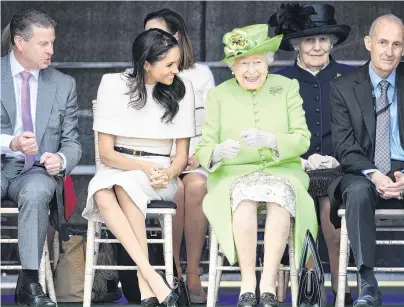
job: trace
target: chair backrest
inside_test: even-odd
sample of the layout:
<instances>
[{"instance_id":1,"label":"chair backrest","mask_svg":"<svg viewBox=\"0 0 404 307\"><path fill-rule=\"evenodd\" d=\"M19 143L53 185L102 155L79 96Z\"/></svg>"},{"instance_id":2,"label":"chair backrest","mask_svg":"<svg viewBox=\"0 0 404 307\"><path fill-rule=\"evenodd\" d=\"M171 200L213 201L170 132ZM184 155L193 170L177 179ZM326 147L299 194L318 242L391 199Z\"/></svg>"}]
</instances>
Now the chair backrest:
<instances>
[{"instance_id":1,"label":"chair backrest","mask_svg":"<svg viewBox=\"0 0 404 307\"><path fill-rule=\"evenodd\" d=\"M96 170L98 170L100 166L101 162L99 154L98 143L98 132L94 130L94 142L95 158L95 162ZM97 100L94 100L92 101L93 117L95 121L96 108Z\"/></svg>"}]
</instances>

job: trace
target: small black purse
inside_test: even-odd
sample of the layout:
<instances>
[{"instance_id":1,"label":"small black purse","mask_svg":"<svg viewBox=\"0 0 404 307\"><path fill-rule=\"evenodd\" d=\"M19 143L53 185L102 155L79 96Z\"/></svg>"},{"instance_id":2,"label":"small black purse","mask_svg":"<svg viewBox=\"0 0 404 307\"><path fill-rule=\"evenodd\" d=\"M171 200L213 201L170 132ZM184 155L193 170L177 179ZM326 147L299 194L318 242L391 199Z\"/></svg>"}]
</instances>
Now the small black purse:
<instances>
[{"instance_id":1,"label":"small black purse","mask_svg":"<svg viewBox=\"0 0 404 307\"><path fill-rule=\"evenodd\" d=\"M317 250L315 242L312 235L309 230L307 230L304 242L302 254L298 271L298 279L299 283L298 288L297 307L321 307L321 286L324 282L324 274L323 269ZM314 265L314 270L309 269L305 267L308 250L310 250L313 259Z\"/></svg>"}]
</instances>

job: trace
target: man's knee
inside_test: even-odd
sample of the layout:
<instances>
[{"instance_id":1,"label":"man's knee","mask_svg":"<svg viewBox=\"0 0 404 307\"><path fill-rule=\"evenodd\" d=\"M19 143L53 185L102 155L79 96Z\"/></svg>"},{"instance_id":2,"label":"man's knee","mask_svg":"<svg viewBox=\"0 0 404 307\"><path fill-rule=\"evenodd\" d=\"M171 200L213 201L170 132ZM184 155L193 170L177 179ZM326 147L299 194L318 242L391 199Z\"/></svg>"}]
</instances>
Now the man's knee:
<instances>
[{"instance_id":1,"label":"man's knee","mask_svg":"<svg viewBox=\"0 0 404 307\"><path fill-rule=\"evenodd\" d=\"M342 195L343 200L348 210L352 208L356 208L360 210L363 209L369 209L374 210L376 204L377 194L376 190L372 182L366 178L358 176L357 180L352 181L345 189Z\"/></svg>"},{"instance_id":2,"label":"man's knee","mask_svg":"<svg viewBox=\"0 0 404 307\"><path fill-rule=\"evenodd\" d=\"M27 209L23 207L31 207L28 209L40 209L49 210L49 204L54 196L56 188L56 184L48 180L44 182L30 182L21 188L18 199L18 204L20 211L25 209Z\"/></svg>"}]
</instances>

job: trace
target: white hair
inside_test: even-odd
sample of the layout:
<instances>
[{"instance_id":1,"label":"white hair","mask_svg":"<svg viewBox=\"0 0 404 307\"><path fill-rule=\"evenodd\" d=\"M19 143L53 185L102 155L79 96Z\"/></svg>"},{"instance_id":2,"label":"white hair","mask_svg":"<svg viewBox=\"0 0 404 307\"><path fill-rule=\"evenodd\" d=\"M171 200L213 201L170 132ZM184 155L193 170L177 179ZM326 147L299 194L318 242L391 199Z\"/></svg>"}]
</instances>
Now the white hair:
<instances>
[{"instance_id":1,"label":"white hair","mask_svg":"<svg viewBox=\"0 0 404 307\"><path fill-rule=\"evenodd\" d=\"M267 63L267 66L270 66L274 61L274 52L268 52L264 53L265 58ZM234 65L235 59L232 59L228 61L227 64L230 69L232 69Z\"/></svg>"},{"instance_id":2,"label":"white hair","mask_svg":"<svg viewBox=\"0 0 404 307\"><path fill-rule=\"evenodd\" d=\"M369 34L367 35L371 36L373 35L375 28L379 21L387 19L385 20L388 20L394 22L399 25L404 26L402 19L393 14L387 14L380 16L373 21L369 30Z\"/></svg>"},{"instance_id":3,"label":"white hair","mask_svg":"<svg viewBox=\"0 0 404 307\"><path fill-rule=\"evenodd\" d=\"M300 49L300 44L303 39L307 38L308 37L304 37L300 38L292 39L291 38L290 43L293 47L294 50L299 51ZM331 44L331 49L332 49L334 45L338 40L337 36L336 36L333 34L328 34L325 36L328 36L330 40ZM313 37L317 36L321 36L319 35L314 35Z\"/></svg>"}]
</instances>

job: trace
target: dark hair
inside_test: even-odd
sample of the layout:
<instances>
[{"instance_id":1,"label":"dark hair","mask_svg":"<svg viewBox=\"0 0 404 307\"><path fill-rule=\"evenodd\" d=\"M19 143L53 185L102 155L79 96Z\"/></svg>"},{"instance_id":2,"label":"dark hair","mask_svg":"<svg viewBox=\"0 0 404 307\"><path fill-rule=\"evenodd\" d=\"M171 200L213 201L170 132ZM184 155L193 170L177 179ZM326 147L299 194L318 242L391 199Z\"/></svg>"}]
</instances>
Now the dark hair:
<instances>
[{"instance_id":1,"label":"dark hair","mask_svg":"<svg viewBox=\"0 0 404 307\"><path fill-rule=\"evenodd\" d=\"M15 36L21 36L24 40L28 41L32 36L32 27L34 26L42 28L55 28L57 23L48 15L42 11L31 8L27 8L17 12L18 13L14 14L10 22L10 39L13 46Z\"/></svg>"},{"instance_id":2,"label":"dark hair","mask_svg":"<svg viewBox=\"0 0 404 307\"><path fill-rule=\"evenodd\" d=\"M132 47L133 71L126 73L126 75L129 79L128 84L132 89L126 94L130 95L130 99L129 106L139 110L145 106L147 99L147 92L145 82L145 71L144 66L146 61L152 65L165 57L169 50L179 45L177 41L171 34L159 29L151 29L140 34L136 37ZM161 119L162 121L171 122L178 112L179 108L179 103L185 95L185 86L182 80L175 74L172 85L168 85L158 82L155 86L153 92L153 98L166 110Z\"/></svg>"},{"instance_id":3,"label":"dark hair","mask_svg":"<svg viewBox=\"0 0 404 307\"><path fill-rule=\"evenodd\" d=\"M192 46L191 41L187 32L187 28L185 23L183 19L180 15L173 11L169 9L164 8L164 9L150 13L145 17L144 22L144 28L147 22L154 19L159 19L163 20L166 24L168 31L171 35L175 35L178 31L179 37L179 44L182 52L180 66L180 70L188 69L194 67L195 63L195 59Z\"/></svg>"}]
</instances>

